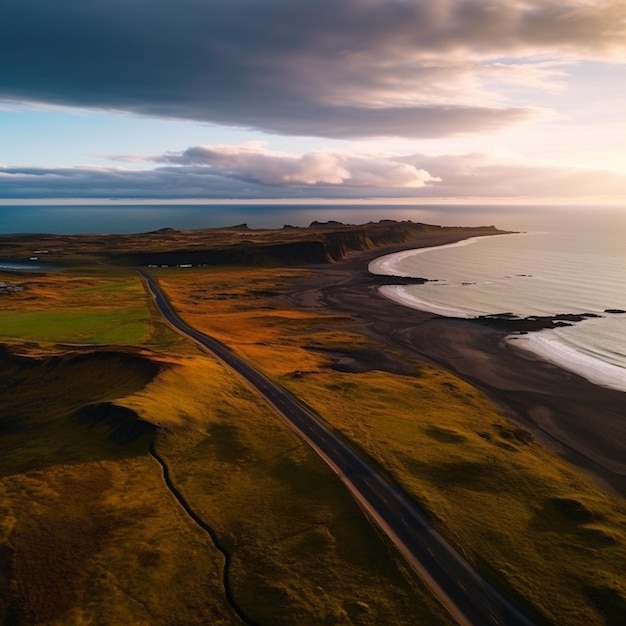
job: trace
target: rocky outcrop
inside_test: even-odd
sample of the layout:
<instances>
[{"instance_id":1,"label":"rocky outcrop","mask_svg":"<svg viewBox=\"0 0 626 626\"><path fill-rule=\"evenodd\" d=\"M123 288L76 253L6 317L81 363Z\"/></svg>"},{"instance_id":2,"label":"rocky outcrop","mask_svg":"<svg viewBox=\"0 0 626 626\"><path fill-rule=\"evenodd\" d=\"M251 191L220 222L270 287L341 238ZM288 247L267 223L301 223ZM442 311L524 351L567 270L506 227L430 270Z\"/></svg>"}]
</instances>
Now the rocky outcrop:
<instances>
[{"instance_id":1,"label":"rocky outcrop","mask_svg":"<svg viewBox=\"0 0 626 626\"><path fill-rule=\"evenodd\" d=\"M537 316L519 317L511 313L502 313L476 317L470 320L485 325L504 330L508 332L518 332L522 333L546 329L550 329L573 325L574 323L582 321L586 319L601 317L593 313L569 314L559 314L552 316Z\"/></svg>"},{"instance_id":2,"label":"rocky outcrop","mask_svg":"<svg viewBox=\"0 0 626 626\"><path fill-rule=\"evenodd\" d=\"M309 224L308 228L315 229L333 229L345 226L341 221L332 220L325 222L320 222L316 220Z\"/></svg>"}]
</instances>

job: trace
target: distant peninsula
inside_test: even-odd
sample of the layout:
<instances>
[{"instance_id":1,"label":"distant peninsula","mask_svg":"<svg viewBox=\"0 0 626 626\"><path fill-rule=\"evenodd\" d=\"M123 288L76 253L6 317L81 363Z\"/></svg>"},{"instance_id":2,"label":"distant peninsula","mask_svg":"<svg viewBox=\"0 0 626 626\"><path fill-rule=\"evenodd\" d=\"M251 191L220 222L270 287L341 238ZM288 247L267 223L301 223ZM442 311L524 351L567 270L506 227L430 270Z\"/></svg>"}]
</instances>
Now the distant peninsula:
<instances>
[{"instance_id":1,"label":"distant peninsula","mask_svg":"<svg viewBox=\"0 0 626 626\"><path fill-rule=\"evenodd\" d=\"M72 265L98 259L114 265L141 266L191 266L214 265L265 266L290 266L333 263L343 259L347 254L419 241L420 245L428 245L429 240L439 242L442 236L459 239L507 233L493 226L463 227L448 227L405 221L382 220L359 225L345 224L336 221L324 222L313 221L308 227L287 226L277 229L253 229L244 224L223 228L191 230L177 230L165 227L152 232L133 234L90 234L70 235L36 234L0 235L4 260L29 262L34 251L46 247L46 262L62 265Z\"/></svg>"}]
</instances>

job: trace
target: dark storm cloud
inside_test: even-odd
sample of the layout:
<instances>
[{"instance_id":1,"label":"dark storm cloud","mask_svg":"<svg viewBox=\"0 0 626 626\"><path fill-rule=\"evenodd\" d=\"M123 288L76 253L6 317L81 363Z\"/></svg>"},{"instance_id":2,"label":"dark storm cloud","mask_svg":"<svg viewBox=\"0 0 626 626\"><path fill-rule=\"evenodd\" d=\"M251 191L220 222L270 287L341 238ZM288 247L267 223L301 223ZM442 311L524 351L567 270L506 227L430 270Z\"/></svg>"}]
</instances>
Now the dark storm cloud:
<instances>
[{"instance_id":1,"label":"dark storm cloud","mask_svg":"<svg viewBox=\"0 0 626 626\"><path fill-rule=\"evenodd\" d=\"M121 110L142 114L199 120L290 134L353 137L393 135L427 137L493 129L522 120L533 114L529 107L501 107L477 86L485 61L539 53L602 58L616 54L625 41L624 2L538 1L486 3L482 0L79 0L3 0L0 18L0 99Z\"/></svg>"},{"instance_id":2,"label":"dark storm cloud","mask_svg":"<svg viewBox=\"0 0 626 626\"><path fill-rule=\"evenodd\" d=\"M257 197L241 184L234 185L228 178L213 175L205 169L197 171L193 168L185 169L164 167L140 172L120 169L85 167L16 168L0 167L0 199L43 198L211 198L227 198L234 194L239 198Z\"/></svg>"}]
</instances>

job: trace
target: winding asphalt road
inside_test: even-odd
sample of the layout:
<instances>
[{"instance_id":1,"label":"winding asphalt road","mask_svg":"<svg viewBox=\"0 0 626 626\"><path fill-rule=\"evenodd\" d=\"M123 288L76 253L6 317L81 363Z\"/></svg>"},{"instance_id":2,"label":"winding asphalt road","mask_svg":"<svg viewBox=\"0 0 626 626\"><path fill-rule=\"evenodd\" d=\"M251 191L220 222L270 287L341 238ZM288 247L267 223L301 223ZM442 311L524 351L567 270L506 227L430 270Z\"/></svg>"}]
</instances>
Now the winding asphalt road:
<instances>
[{"instance_id":1,"label":"winding asphalt road","mask_svg":"<svg viewBox=\"0 0 626 626\"><path fill-rule=\"evenodd\" d=\"M533 622L522 614L506 597L483 578L429 523L414 503L397 487L388 482L369 466L346 445L321 424L296 398L235 354L224 344L188 325L178 316L153 277L142 269L141 274L147 283L159 310L171 325L216 355L254 386L336 473L369 516L386 534L435 594L457 622L463 625L531 626Z\"/></svg>"}]
</instances>

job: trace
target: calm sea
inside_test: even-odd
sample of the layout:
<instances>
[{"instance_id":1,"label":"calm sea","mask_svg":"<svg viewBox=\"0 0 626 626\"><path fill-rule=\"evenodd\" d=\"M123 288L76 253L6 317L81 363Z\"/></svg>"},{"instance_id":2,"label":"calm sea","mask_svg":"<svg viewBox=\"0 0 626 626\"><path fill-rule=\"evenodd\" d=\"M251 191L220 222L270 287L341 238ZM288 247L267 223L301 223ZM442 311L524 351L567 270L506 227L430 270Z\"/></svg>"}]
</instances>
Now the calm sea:
<instances>
[{"instance_id":1,"label":"calm sea","mask_svg":"<svg viewBox=\"0 0 626 626\"><path fill-rule=\"evenodd\" d=\"M557 227L564 222L571 223L585 222L590 212L594 214L596 210L592 208L526 206L489 206L482 208L471 205L421 205L417 206L374 204L351 205L266 203L256 204L124 204L115 202L107 205L61 205L0 205L0 234L29 233L71 234L86 233L140 233L168 227L178 229L193 229L231 226L246 223L252 228L280 228L284 225L307 226L313 221L337 220L346 223L357 224L384 219L406 220L451 226L464 226L495 225L503 229L526 230L537 228L538 223L544 228Z\"/></svg>"},{"instance_id":2,"label":"calm sea","mask_svg":"<svg viewBox=\"0 0 626 626\"><path fill-rule=\"evenodd\" d=\"M626 310L626 220L615 218L599 222L594 218L585 223L565 224L561 229L472 239L454 245L396 254L378 259L369 267L374 272L422 277L437 281L414 286L381 288L385 295L408 306L456 317L472 317L482 314L513 313L520 316L568 313L594 313L600 316L566 327L509 337L516 344L587 378L595 383L626 391L626 314L607 314L606 309Z\"/></svg>"}]
</instances>

